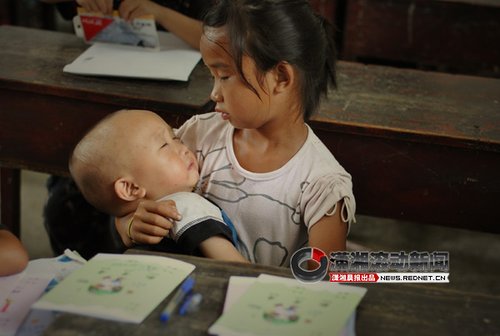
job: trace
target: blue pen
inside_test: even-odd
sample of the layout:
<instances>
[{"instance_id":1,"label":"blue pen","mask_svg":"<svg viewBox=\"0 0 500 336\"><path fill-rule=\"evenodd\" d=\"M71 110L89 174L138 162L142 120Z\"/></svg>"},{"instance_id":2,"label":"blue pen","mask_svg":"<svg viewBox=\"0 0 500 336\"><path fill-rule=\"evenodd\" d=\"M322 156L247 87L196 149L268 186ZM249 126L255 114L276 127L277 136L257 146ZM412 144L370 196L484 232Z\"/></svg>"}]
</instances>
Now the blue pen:
<instances>
[{"instance_id":1,"label":"blue pen","mask_svg":"<svg viewBox=\"0 0 500 336\"><path fill-rule=\"evenodd\" d=\"M184 299L189 292L191 291L194 286L194 282L195 282L193 277L188 277L182 284L178 290L175 293L173 297L166 306L162 312L159 319L163 322L167 322L171 317L179 305Z\"/></svg>"},{"instance_id":2,"label":"blue pen","mask_svg":"<svg viewBox=\"0 0 500 336\"><path fill-rule=\"evenodd\" d=\"M198 293L193 293L191 292L186 298L182 304L179 309L179 315L183 316L189 313L196 312L194 311L198 310L200 304L203 298L202 294Z\"/></svg>"}]
</instances>

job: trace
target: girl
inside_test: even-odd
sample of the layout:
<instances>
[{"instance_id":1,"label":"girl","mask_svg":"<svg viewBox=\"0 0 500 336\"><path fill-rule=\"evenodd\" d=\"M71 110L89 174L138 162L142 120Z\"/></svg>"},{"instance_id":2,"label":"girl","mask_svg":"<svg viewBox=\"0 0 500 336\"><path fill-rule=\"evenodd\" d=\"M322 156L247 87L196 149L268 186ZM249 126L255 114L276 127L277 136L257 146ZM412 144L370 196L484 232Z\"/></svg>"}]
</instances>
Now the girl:
<instances>
[{"instance_id":1,"label":"girl","mask_svg":"<svg viewBox=\"0 0 500 336\"><path fill-rule=\"evenodd\" d=\"M238 233L240 252L252 262L283 266L288 266L291 255L298 249L307 244L328 252L345 249L349 223L354 221L355 206L351 178L305 122L318 107L321 94L327 92L329 85L335 85L334 47L331 28L326 21L315 15L307 0L222 0L215 5L205 18L203 34L200 41L200 49L205 63L214 77L211 99L216 103L215 112L193 117L178 130L177 135L197 154L201 169L197 191L224 209L233 222ZM158 243L172 226L169 219L178 216L173 203L142 202L133 217L116 219L117 228L125 244L130 247L132 240L143 243Z\"/></svg>"}]
</instances>

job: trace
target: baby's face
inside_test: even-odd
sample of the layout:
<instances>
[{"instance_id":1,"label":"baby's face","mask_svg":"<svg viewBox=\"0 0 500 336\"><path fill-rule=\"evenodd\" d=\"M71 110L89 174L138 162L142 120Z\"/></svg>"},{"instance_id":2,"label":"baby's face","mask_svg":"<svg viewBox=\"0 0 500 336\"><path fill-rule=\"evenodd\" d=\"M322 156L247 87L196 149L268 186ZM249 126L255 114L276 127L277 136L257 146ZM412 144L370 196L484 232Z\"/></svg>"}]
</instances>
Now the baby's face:
<instances>
[{"instance_id":1,"label":"baby's face","mask_svg":"<svg viewBox=\"0 0 500 336\"><path fill-rule=\"evenodd\" d=\"M127 134L131 144L130 153L132 172L133 177L136 179L137 183L146 188L146 198L154 200L158 199L166 195L182 191L192 191L196 184L199 178L198 165L196 157L179 139L175 137L171 128L165 121L155 114L149 113L144 113L134 124L131 134Z\"/></svg>"}]
</instances>

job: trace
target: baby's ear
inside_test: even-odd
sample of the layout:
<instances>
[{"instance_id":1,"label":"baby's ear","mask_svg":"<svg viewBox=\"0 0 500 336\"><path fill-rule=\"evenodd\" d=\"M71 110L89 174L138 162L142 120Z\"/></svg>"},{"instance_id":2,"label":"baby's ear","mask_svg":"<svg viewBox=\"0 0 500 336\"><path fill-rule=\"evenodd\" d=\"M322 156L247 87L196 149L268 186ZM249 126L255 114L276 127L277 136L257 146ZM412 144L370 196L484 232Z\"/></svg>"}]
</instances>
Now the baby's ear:
<instances>
[{"instance_id":1,"label":"baby's ear","mask_svg":"<svg viewBox=\"0 0 500 336\"><path fill-rule=\"evenodd\" d=\"M127 201L134 201L138 199L144 198L146 194L146 190L132 181L124 177L121 177L114 182L114 187L116 195L121 199Z\"/></svg>"}]
</instances>

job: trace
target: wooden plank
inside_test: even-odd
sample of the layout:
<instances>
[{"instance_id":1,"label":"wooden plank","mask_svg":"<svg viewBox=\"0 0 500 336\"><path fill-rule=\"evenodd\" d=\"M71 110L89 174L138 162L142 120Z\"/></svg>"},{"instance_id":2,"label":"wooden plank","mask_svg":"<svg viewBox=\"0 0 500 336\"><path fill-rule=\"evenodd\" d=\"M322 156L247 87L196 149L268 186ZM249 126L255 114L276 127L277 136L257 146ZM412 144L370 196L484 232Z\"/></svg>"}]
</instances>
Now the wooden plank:
<instances>
[{"instance_id":1,"label":"wooden plank","mask_svg":"<svg viewBox=\"0 0 500 336\"><path fill-rule=\"evenodd\" d=\"M310 0L311 5L316 12L325 18L330 22L335 22L336 16L338 14L337 9L339 4L339 0Z\"/></svg>"},{"instance_id":2,"label":"wooden plank","mask_svg":"<svg viewBox=\"0 0 500 336\"><path fill-rule=\"evenodd\" d=\"M477 1L406 1L388 0L378 1L355 0L347 2L342 58L346 60L392 65L433 70L500 77L500 44L498 40L500 33L500 6L492 1L485 2Z\"/></svg>"},{"instance_id":3,"label":"wooden plank","mask_svg":"<svg viewBox=\"0 0 500 336\"><path fill-rule=\"evenodd\" d=\"M159 106L150 106L146 103L134 103L130 101L105 103L71 98L50 96L40 93L25 92L16 90L0 89L0 100L3 101L2 108L9 111L17 111L15 117L6 113L0 113L0 125L10 125L3 129L0 138L0 143L10 145L0 147L0 163L5 167L14 167L33 170L60 175L68 175L67 161L69 157L69 153L86 131L99 120L111 112L124 108L130 108L153 109ZM188 113L182 107L178 108L162 106L162 110L155 110L173 126L177 126L183 123L194 112Z\"/></svg>"},{"instance_id":4,"label":"wooden plank","mask_svg":"<svg viewBox=\"0 0 500 336\"><path fill-rule=\"evenodd\" d=\"M336 130L356 134L432 144L436 144L483 151L500 152L500 80L488 78L430 72L347 62L339 62L338 77L338 90L330 92L328 99L323 101L319 113L312 118L316 121L336 125Z\"/></svg>"},{"instance_id":5,"label":"wooden plank","mask_svg":"<svg viewBox=\"0 0 500 336\"><path fill-rule=\"evenodd\" d=\"M88 46L82 40L71 34L62 33L11 26L1 26L0 45L0 63L10 65L0 67L0 88L10 89L35 93L51 96L76 99L89 102L109 104L120 106L128 104L161 111L167 108L180 107L191 112L197 111L208 102L212 83L210 73L201 65L195 68L188 82L148 80L73 75L62 72L63 67L78 57Z\"/></svg>"},{"instance_id":6,"label":"wooden plank","mask_svg":"<svg viewBox=\"0 0 500 336\"><path fill-rule=\"evenodd\" d=\"M7 226L12 233L18 237L20 237L20 174L19 170L0 167L0 202L1 208L0 212L1 216L1 223Z\"/></svg>"}]
</instances>

